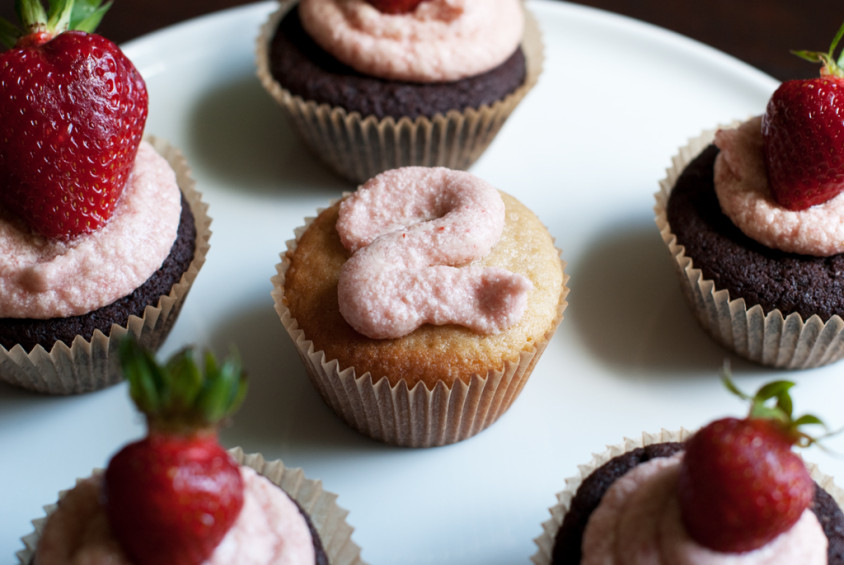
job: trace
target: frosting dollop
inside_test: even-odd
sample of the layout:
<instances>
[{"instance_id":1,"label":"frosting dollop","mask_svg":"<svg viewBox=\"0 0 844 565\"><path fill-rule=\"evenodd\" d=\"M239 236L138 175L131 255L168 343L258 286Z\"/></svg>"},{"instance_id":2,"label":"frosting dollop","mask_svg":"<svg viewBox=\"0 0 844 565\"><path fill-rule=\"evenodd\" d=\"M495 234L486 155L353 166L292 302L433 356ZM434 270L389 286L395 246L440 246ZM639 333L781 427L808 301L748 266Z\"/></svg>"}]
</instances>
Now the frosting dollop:
<instances>
[{"instance_id":1,"label":"frosting dollop","mask_svg":"<svg viewBox=\"0 0 844 565\"><path fill-rule=\"evenodd\" d=\"M768 247L792 253L824 257L844 252L844 192L828 201L800 211L789 210L775 201L769 188L763 154L763 141L761 127L761 117L754 117L735 128L718 130L715 137L715 143L720 149L714 168L715 189L722 211L747 236Z\"/></svg>"},{"instance_id":2,"label":"frosting dollop","mask_svg":"<svg viewBox=\"0 0 844 565\"><path fill-rule=\"evenodd\" d=\"M614 482L607 491L588 521L583 537L583 552L582 565L663 565L786 565L798 563L802 565L823 565L827 563L827 551L828 541L816 516L808 508L793 527L761 548L745 553L718 553L693 541L683 527L676 490L682 452L670 457L655 458L636 466Z\"/></svg>"},{"instance_id":3,"label":"frosting dollop","mask_svg":"<svg viewBox=\"0 0 844 565\"><path fill-rule=\"evenodd\" d=\"M402 337L425 323L437 325L457 324L481 333L498 333L518 321L524 312L532 283L525 277L500 268L469 265L474 260L486 256L501 236L504 225L504 204L497 189L470 173L445 168L405 167L386 171L369 180L340 205L337 231L344 246L354 254L342 266L338 284L338 297L341 316L358 332L375 339Z\"/></svg>"},{"instance_id":4,"label":"frosting dollop","mask_svg":"<svg viewBox=\"0 0 844 565\"><path fill-rule=\"evenodd\" d=\"M128 294L147 280L161 265L168 255L177 234L181 211L181 195L174 172L164 157L160 156L150 144L141 142L133 169L111 219L101 230L66 241L50 240L27 230L18 222L8 218L0 218L0 318L27 318L44 319L80 315L107 305Z\"/></svg>"},{"instance_id":5,"label":"frosting dollop","mask_svg":"<svg viewBox=\"0 0 844 565\"><path fill-rule=\"evenodd\" d=\"M315 561L314 545L307 522L294 502L279 488L249 467L241 467L244 484L244 505L235 523L204 565L312 565ZM35 565L62 563L84 563L88 565L132 565L111 533L106 515L99 498L101 475L96 474L81 481L64 496L57 509L49 518L39 541L35 556Z\"/></svg>"},{"instance_id":6,"label":"frosting dollop","mask_svg":"<svg viewBox=\"0 0 844 565\"><path fill-rule=\"evenodd\" d=\"M394 15L382 13L365 0L301 0L299 10L303 27L318 44L337 59L361 73L386 79L419 82L437 82L452 81L486 72L502 63L517 49L523 33L524 17L519 0L425 0L410 13Z\"/></svg>"}]
</instances>

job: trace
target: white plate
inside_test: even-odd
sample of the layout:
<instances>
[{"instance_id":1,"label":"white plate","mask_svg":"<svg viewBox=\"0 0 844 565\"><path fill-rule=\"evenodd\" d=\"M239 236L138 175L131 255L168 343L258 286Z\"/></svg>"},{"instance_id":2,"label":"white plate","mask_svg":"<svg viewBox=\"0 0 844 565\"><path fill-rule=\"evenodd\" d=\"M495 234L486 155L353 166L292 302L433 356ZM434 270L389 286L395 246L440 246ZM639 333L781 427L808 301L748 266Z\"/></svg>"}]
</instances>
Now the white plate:
<instances>
[{"instance_id":1,"label":"white plate","mask_svg":"<svg viewBox=\"0 0 844 565\"><path fill-rule=\"evenodd\" d=\"M726 55L664 30L596 10L558 2L534 0L529 3L542 24L547 48L546 72L473 171L535 209L564 250L571 290L565 319L520 398L500 421L471 440L443 448L417 451L387 447L352 432L326 408L312 388L273 310L269 280L284 244L304 218L348 187L328 173L299 144L253 74L253 44L259 26L274 6L269 1L219 13L155 33L124 46L148 81L151 105L147 131L170 140L185 151L214 217L211 251L162 356L188 343L207 345L222 353L235 342L251 375L251 396L222 441L300 467L340 496L366 561L373 564L528 564L541 526L566 478L595 451L643 430L697 426L719 415L743 413L744 405L724 392L716 377L726 354L700 330L685 305L652 217L653 193L676 148L704 128L761 111L776 81ZM128 403L125 384L73 399L41 397L0 386L0 561L9 563L42 506L141 432L141 421ZM815 411L840 427L840 366L785 374L732 359L737 380L747 391L776 376L797 379L797 411ZM844 462L813 449L806 455L828 473L844 478Z\"/></svg>"}]
</instances>

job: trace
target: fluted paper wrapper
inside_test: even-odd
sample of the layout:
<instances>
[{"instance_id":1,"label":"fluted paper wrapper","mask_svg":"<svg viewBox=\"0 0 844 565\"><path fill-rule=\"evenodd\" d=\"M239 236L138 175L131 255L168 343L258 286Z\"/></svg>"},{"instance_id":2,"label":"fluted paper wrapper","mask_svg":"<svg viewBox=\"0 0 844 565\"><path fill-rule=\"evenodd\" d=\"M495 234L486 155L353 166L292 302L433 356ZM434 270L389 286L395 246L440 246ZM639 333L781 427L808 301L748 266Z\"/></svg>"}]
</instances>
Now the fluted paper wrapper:
<instances>
[{"instance_id":1,"label":"fluted paper wrapper","mask_svg":"<svg viewBox=\"0 0 844 565\"><path fill-rule=\"evenodd\" d=\"M566 305L568 275L563 274L563 288L555 319L544 338L533 343L533 347L520 352L518 359L505 363L502 369L472 376L468 384L459 379L450 384L439 382L432 391L421 382L410 388L404 379L392 386L386 376L375 380L369 372L358 374L354 367L341 367L336 359L327 359L323 351L317 350L292 316L284 301L284 286L289 260L285 252L272 280L275 308L293 342L311 381L329 407L349 425L364 435L392 445L411 447L433 447L455 443L468 438L487 428L506 412L520 393L563 317ZM287 242L288 252L294 251L298 239L314 218L310 218L306 224L295 231L296 239Z\"/></svg>"},{"instance_id":2,"label":"fluted paper wrapper","mask_svg":"<svg viewBox=\"0 0 844 565\"><path fill-rule=\"evenodd\" d=\"M347 522L348 511L337 505L337 495L323 489L321 481L308 479L301 468L290 468L285 466L281 460L266 461L261 454L247 454L239 447L228 451L238 464L252 468L278 486L297 502L310 519L319 536L321 542L331 565L365 565L360 556L360 548L351 538L354 529ZM32 521L35 531L22 539L25 549L17 553L20 565L29 565L35 552L38 541L47 520L46 516ZM56 503L44 507L47 516L56 509ZM59 494L59 498L63 498L65 491Z\"/></svg>"},{"instance_id":3,"label":"fluted paper wrapper","mask_svg":"<svg viewBox=\"0 0 844 565\"><path fill-rule=\"evenodd\" d=\"M167 337L175 322L187 295L206 257L209 246L211 220L207 213L208 206L202 201L187 163L180 151L164 140L151 137L147 139L161 155L165 157L176 173L177 181L195 217L196 235L194 258L178 283L173 286L167 295L162 295L156 304L147 305L142 317L130 316L126 325L113 324L107 336L97 329L89 340L78 335L69 346L60 340L48 351L39 345L28 352L18 345L8 350L0 345L0 381L40 393L63 395L85 393L105 388L122 380L117 364L117 352L120 341L129 333L133 334L141 345L153 351L157 350Z\"/></svg>"},{"instance_id":4,"label":"fluted paper wrapper","mask_svg":"<svg viewBox=\"0 0 844 565\"><path fill-rule=\"evenodd\" d=\"M816 314L805 320L798 312L784 316L777 308L767 313L759 304L748 308L743 298L731 299L728 290L716 288L714 281L703 278L701 270L694 267L693 259L685 254L685 248L677 242L667 219L667 205L670 194L677 180L687 165L711 143L717 130L704 131L699 137L692 139L675 155L655 197L655 222L672 257L686 298L702 327L718 342L743 357L763 365L784 369L803 369L816 367L831 363L844 357L844 320L837 315L824 322Z\"/></svg>"},{"instance_id":5,"label":"fluted paper wrapper","mask_svg":"<svg viewBox=\"0 0 844 565\"><path fill-rule=\"evenodd\" d=\"M530 558L534 565L550 565L552 561L553 551L556 536L570 507L571 502L582 482L596 470L613 458L638 448L657 443L672 442L685 442L693 433L687 430L670 431L664 429L655 434L644 432L637 438L624 438L622 443L609 446L601 454L593 454L592 460L587 464L578 466L578 473L566 479L564 489L556 495L557 503L549 509L551 517L542 524L542 534L534 540L539 550ZM831 477L821 472L815 464L806 462L806 467L814 481L836 500L839 506L844 505L844 492L836 485Z\"/></svg>"},{"instance_id":6,"label":"fluted paper wrapper","mask_svg":"<svg viewBox=\"0 0 844 565\"><path fill-rule=\"evenodd\" d=\"M281 0L280 6L262 27L256 46L257 74L264 87L282 108L295 130L312 152L342 177L357 185L383 171L404 166L442 166L454 169L466 170L477 160L490 144L514 109L535 85L543 69L544 53L539 26L533 16L525 9L525 30L522 48L526 58L527 72L524 84L505 98L489 106L449 111L446 115L438 114L432 117L401 118L365 116L336 107L305 100L288 92L273 78L270 70L268 46L281 18L296 2L292 0Z\"/></svg>"}]
</instances>

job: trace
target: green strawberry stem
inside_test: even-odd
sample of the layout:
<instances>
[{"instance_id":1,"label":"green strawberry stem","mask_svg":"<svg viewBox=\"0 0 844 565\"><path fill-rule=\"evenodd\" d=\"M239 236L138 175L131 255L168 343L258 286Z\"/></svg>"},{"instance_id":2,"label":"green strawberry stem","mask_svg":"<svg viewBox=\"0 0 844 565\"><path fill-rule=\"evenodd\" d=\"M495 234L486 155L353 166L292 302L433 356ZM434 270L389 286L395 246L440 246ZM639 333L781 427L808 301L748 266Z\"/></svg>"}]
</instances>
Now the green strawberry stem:
<instances>
[{"instance_id":1,"label":"green strawberry stem","mask_svg":"<svg viewBox=\"0 0 844 565\"><path fill-rule=\"evenodd\" d=\"M823 64L821 71L821 75L844 77L844 51L839 55L837 61L835 57L835 52L844 34L844 23L841 24L831 44L828 52L824 53L820 52L803 50L797 51L792 51L792 53L808 61Z\"/></svg>"},{"instance_id":2,"label":"green strawberry stem","mask_svg":"<svg viewBox=\"0 0 844 565\"><path fill-rule=\"evenodd\" d=\"M204 355L204 367L200 367L195 349L187 348L176 353L163 365L159 364L151 353L140 346L131 336L120 343L120 365L129 384L130 395L138 408L146 417L150 431L163 433L192 434L199 432L215 432L221 423L232 415L242 404L247 388L246 379L238 357L232 354L219 365L210 351Z\"/></svg>"},{"instance_id":3,"label":"green strawberry stem","mask_svg":"<svg viewBox=\"0 0 844 565\"><path fill-rule=\"evenodd\" d=\"M103 0L50 0L49 11L45 11L41 0L16 0L16 10L21 26L0 18L0 42L6 50L33 41L29 39L34 35L40 36L36 43L42 43L67 30L77 30L90 33L94 31L112 4L112 0L104 3Z\"/></svg>"},{"instance_id":4,"label":"green strawberry stem","mask_svg":"<svg viewBox=\"0 0 844 565\"><path fill-rule=\"evenodd\" d=\"M761 386L753 396L748 395L739 389L732 380L729 373L729 369L725 367L720 377L726 388L741 399L750 401L751 405L747 417L773 420L779 423L787 437L791 439L793 444L803 448L818 442L822 438L832 435L822 420L815 415L807 414L794 418L793 413L793 402L789 392L796 383L784 380L773 381ZM801 427L809 425L820 425L827 431L824 435L816 438L803 431Z\"/></svg>"}]
</instances>

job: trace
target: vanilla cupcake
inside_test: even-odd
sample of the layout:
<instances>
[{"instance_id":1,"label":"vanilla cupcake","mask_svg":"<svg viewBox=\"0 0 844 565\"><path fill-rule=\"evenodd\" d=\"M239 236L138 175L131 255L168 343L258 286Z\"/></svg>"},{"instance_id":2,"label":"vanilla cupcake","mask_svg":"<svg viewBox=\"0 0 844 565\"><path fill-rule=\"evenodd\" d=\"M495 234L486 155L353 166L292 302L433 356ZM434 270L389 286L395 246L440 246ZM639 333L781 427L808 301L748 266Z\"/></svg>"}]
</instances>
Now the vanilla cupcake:
<instances>
[{"instance_id":1,"label":"vanilla cupcake","mask_svg":"<svg viewBox=\"0 0 844 565\"><path fill-rule=\"evenodd\" d=\"M168 336L209 249L211 221L182 153L161 139L150 138L140 145L134 168L113 216L105 227L69 242L46 239L21 227L14 217L0 217L0 241L6 251L0 256L3 292L0 301L0 380L33 391L52 394L74 394L98 390L121 380L114 357L118 343L130 333L148 348L156 350Z\"/></svg>"},{"instance_id":2,"label":"vanilla cupcake","mask_svg":"<svg viewBox=\"0 0 844 565\"><path fill-rule=\"evenodd\" d=\"M263 86L279 104L306 145L336 173L357 184L382 171L408 165L437 166L465 170L483 153L514 109L535 84L541 72L543 57L539 28L520 0L425 0L406 13L387 13L365 0L342 2L335 0L280 0L279 8L264 25L257 43L257 70Z\"/></svg>"},{"instance_id":3,"label":"vanilla cupcake","mask_svg":"<svg viewBox=\"0 0 844 565\"><path fill-rule=\"evenodd\" d=\"M417 447L448 444L468 438L495 422L515 400L562 319L568 291L560 254L546 229L534 214L515 199L469 173L442 168L408 167L384 172L365 183L355 193L330 206L297 231L273 277L273 296L277 312L293 341L311 379L327 404L354 428L371 437L392 444Z\"/></svg>"}]
</instances>

